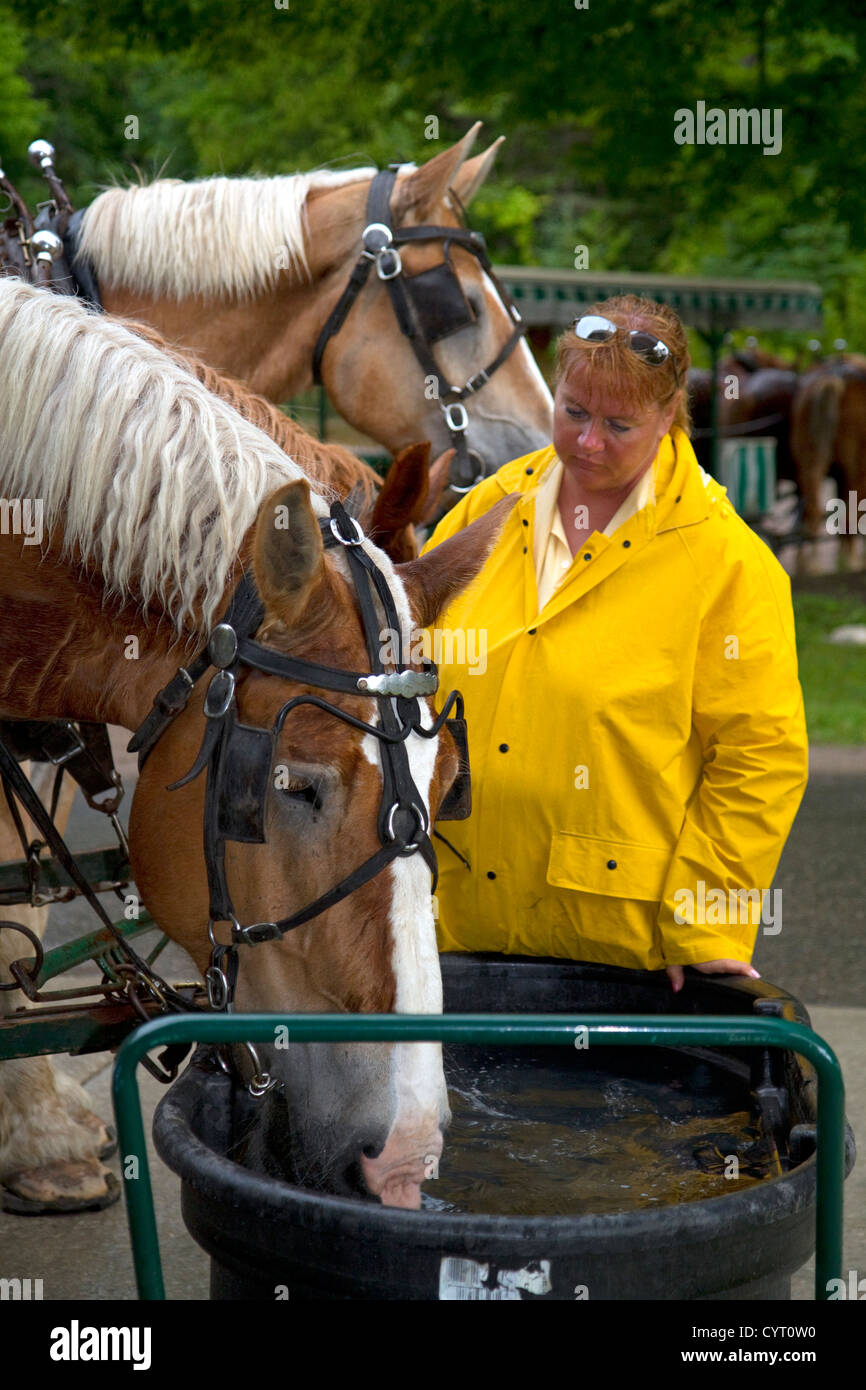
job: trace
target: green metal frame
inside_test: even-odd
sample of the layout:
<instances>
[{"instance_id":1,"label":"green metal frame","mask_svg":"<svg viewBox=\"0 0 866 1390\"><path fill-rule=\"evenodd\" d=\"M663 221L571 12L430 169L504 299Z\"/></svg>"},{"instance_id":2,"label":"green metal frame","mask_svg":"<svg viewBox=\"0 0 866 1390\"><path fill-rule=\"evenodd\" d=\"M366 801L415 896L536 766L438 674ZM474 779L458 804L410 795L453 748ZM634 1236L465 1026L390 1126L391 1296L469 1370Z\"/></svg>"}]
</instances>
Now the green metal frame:
<instances>
[{"instance_id":1,"label":"green metal frame","mask_svg":"<svg viewBox=\"0 0 866 1390\"><path fill-rule=\"evenodd\" d=\"M52 990L50 1001L0 1017L0 1060L63 1052L77 1053L107 1050L117 1046L124 1035L136 1027L140 1020L131 1008L110 1002L79 1002L80 988ZM52 980L83 964L93 961L109 981L121 983L114 967L123 962L116 938L106 927L101 927L45 952L35 984L40 991ZM127 857L118 846L84 852L76 856L80 869L97 893L128 884L132 875ZM0 918L26 900L32 887L26 859L0 864ZM142 908L134 920L120 920L113 925L126 940L150 931L160 931L159 938L145 959L151 965L169 942L150 915ZM40 859L37 893L68 890L70 898L78 896L75 886L60 863L51 857ZM21 959L32 968L36 958L22 954Z\"/></svg>"},{"instance_id":2,"label":"green metal frame","mask_svg":"<svg viewBox=\"0 0 866 1390\"><path fill-rule=\"evenodd\" d=\"M143 1025L124 1041L115 1060L112 1088L132 1250L139 1298L163 1301L165 1294L137 1076L138 1063L147 1052L170 1043L273 1043L276 1028L288 1028L289 1039L298 1042L370 1042L426 1041L520 1045L573 1045L577 1036L590 1045L704 1046L709 1045L778 1047L805 1057L818 1073L816 1184L816 1300L828 1299L828 1282L841 1273L845 1136L844 1085L839 1062L829 1045L805 1025L770 1017L702 1016L509 1014L423 1015L295 1014L200 1014L164 1017ZM137 1177L125 1177L129 1158L136 1157Z\"/></svg>"}]
</instances>

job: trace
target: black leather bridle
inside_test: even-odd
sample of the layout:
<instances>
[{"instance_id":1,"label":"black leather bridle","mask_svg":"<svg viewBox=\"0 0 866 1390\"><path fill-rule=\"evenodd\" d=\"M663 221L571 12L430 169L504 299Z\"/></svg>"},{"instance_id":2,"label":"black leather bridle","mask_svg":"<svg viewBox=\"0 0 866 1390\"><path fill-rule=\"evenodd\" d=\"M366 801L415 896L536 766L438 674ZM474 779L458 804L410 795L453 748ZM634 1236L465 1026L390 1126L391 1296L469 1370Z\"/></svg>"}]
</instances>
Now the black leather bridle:
<instances>
[{"instance_id":1,"label":"black leather bridle","mask_svg":"<svg viewBox=\"0 0 866 1390\"><path fill-rule=\"evenodd\" d=\"M469 454L466 436L469 420L464 402L482 388L510 355L526 331L517 308L492 267L482 235L463 226L454 227L435 225L393 228L390 207L392 191L400 165L392 165L372 178L367 203L361 253L344 291L320 333L314 350L313 378L320 385L322 361L327 344L338 333L369 276L372 265L388 292L402 334L407 337L426 377L435 379L438 402L456 454L451 466L450 488L459 495L467 492L486 476L483 469L479 474ZM505 343L488 365L470 377L462 387L453 386L441 375L433 354L433 344L476 321L449 260L452 242L473 254L491 281L515 326ZM399 245L442 239L444 243L444 263L411 277L404 275Z\"/></svg>"},{"instance_id":2,"label":"black leather bridle","mask_svg":"<svg viewBox=\"0 0 866 1390\"><path fill-rule=\"evenodd\" d=\"M435 892L437 865L425 803L413 780L405 741L413 733L429 740L447 726L461 754L461 770L436 819L469 815L468 770L462 696L454 690L431 726L423 728L418 697L432 695L438 688L438 675L432 662L419 673L398 660L395 672L384 672L374 593L383 607L386 627L397 633L402 627L385 576L362 547L364 533L339 502L332 503L329 519L320 521L326 546L344 546L361 613L371 671L360 674L305 661L257 643L253 638L264 617L264 607L249 575L241 578L223 618L212 630L206 648L157 694L153 709L130 740L129 751L138 751L140 769L165 729L185 706L196 683L210 667L216 667L203 704L207 727L192 769L169 789L187 785L207 769L204 817L204 846L210 898L208 931L214 952L206 980L212 1008L230 1008L238 969L237 947L277 939L316 917L368 882L397 857L420 852L431 871ZM265 842L265 800L271 781L276 740L290 711L308 703L379 739L382 750L383 792L378 815L379 850L315 901L285 918L242 926L235 913L225 875L225 841ZM234 689L242 666L326 690L370 697L377 701L379 724L365 722L316 695L299 695L282 706L270 731L238 722ZM231 922L231 942L224 946L215 939L214 924Z\"/></svg>"}]
</instances>

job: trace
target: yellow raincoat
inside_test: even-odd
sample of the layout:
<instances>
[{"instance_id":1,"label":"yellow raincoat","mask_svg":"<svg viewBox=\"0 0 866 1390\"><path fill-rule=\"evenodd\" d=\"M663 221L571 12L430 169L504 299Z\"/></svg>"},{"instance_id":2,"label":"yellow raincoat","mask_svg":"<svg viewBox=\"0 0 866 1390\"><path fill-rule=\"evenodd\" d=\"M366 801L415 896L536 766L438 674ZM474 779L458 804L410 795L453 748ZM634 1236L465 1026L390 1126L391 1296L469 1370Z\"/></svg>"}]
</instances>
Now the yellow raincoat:
<instances>
[{"instance_id":1,"label":"yellow raincoat","mask_svg":"<svg viewBox=\"0 0 866 1390\"><path fill-rule=\"evenodd\" d=\"M439 949L546 955L649 969L726 958L750 960L760 920L775 921L767 891L807 782L807 742L788 577L766 546L734 512L722 487L701 471L686 435L677 428L662 440L655 462L655 499L608 537L593 532L540 615L533 556L534 491L556 454L552 446L512 462L470 492L439 524L426 550L466 526L511 491L522 493L480 575L449 608L430 637L444 692L459 687L466 702L473 803L471 818L439 827L469 861L470 869L439 844Z\"/></svg>"}]
</instances>

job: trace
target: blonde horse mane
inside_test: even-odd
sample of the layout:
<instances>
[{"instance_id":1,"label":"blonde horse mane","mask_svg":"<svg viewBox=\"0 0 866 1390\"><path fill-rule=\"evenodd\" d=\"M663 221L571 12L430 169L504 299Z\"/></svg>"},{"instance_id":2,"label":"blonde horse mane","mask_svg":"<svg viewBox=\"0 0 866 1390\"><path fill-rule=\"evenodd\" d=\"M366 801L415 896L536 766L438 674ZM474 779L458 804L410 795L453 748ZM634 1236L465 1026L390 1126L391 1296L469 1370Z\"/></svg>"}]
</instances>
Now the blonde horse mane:
<instances>
[{"instance_id":1,"label":"blonde horse mane","mask_svg":"<svg viewBox=\"0 0 866 1390\"><path fill-rule=\"evenodd\" d=\"M153 328L139 321L124 320L130 329L188 371L212 393L231 405L241 416L266 434L299 465L304 475L325 490L331 489L342 501L356 486L360 491L358 515L363 516L372 510L383 481L372 467L347 448L333 442L323 443L266 399L252 392L246 384L216 370L185 348L170 343Z\"/></svg>"},{"instance_id":2,"label":"blonde horse mane","mask_svg":"<svg viewBox=\"0 0 866 1390\"><path fill-rule=\"evenodd\" d=\"M110 188L98 196L84 213L77 255L92 262L98 280L110 287L122 285L137 293L179 299L196 296L247 297L271 289L282 269L299 278L308 272L305 242L305 208L309 192L370 179L376 171L370 167L340 171L325 170L289 176L229 178L218 176L188 182L165 178L148 185Z\"/></svg>"},{"instance_id":3,"label":"blonde horse mane","mask_svg":"<svg viewBox=\"0 0 866 1390\"><path fill-rule=\"evenodd\" d=\"M119 323L92 312L76 301L12 278L0 278L0 345L4 380L0 393L0 488L4 497L42 502L42 526L63 536L63 554L102 574L108 598L133 599L145 608L158 599L178 633L209 631L245 536L269 492L306 474L269 438L205 388L192 374ZM313 491L312 502L318 516L328 511L324 498Z\"/></svg>"}]
</instances>

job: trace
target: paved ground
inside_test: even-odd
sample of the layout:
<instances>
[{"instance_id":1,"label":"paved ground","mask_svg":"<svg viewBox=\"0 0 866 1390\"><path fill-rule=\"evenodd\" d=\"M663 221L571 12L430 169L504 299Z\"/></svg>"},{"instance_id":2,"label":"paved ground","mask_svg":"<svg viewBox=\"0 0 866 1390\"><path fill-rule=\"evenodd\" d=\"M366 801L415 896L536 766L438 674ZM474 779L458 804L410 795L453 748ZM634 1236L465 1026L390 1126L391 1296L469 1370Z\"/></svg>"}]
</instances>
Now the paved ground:
<instances>
[{"instance_id":1,"label":"paved ground","mask_svg":"<svg viewBox=\"0 0 866 1390\"><path fill-rule=\"evenodd\" d=\"M848 1118L866 1154L866 960L862 879L866 792L866 749L816 749L813 754L810 784L776 879L783 894L782 932L761 938L754 961L764 977L791 990L808 1005L814 1027L838 1053L846 1080ZM123 1205L99 1213L49 1218L23 1218L0 1214L0 1277L43 1278L46 1300L135 1298L135 1288ZM199 1299L208 1297L208 1260L186 1233L179 1211L179 1182L150 1151L168 1298ZM866 1276L866 1160L859 1161L846 1185L846 1234L844 1270L854 1269ZM104 1054L58 1060L88 1088L95 1111L110 1118L110 1056ZM73 904L53 910L48 945L91 928L88 911ZM109 842L100 819L75 813L73 842L82 848ZM146 1128L164 1088L142 1072L141 1081ZM170 957L162 957L167 978L192 979L190 962L174 947ZM794 1298L812 1298L811 1264L794 1277Z\"/></svg>"}]
</instances>

